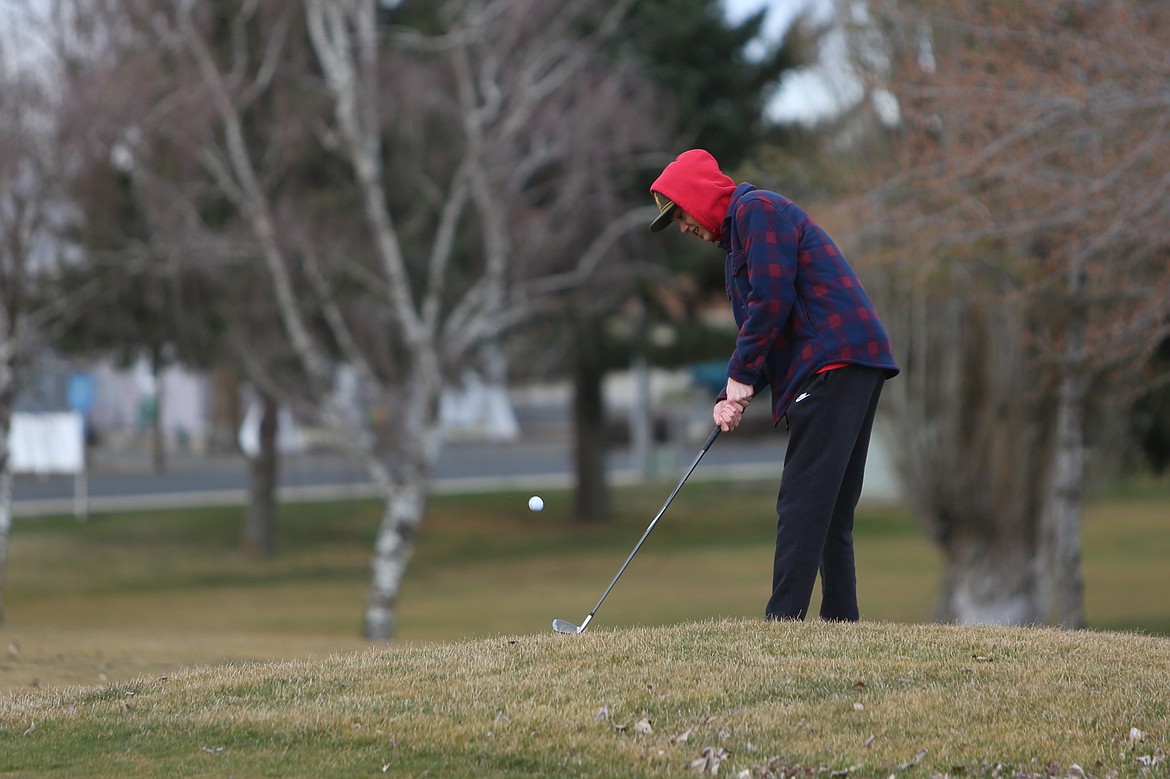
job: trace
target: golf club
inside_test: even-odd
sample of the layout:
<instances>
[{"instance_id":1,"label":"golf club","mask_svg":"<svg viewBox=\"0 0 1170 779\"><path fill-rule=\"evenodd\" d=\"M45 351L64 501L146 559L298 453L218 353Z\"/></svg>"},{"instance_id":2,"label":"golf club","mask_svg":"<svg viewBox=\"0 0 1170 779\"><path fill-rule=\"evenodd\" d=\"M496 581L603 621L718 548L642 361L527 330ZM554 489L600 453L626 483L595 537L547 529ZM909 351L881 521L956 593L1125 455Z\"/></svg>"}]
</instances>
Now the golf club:
<instances>
[{"instance_id":1,"label":"golf club","mask_svg":"<svg viewBox=\"0 0 1170 779\"><path fill-rule=\"evenodd\" d=\"M716 425L692 463L686 471L657 514L650 523L629 555L594 607L579 626L562 619L554 619L552 625L555 632L568 634L579 634L585 631L590 622L633 558L683 485L694 470L703 456L715 440L720 431L720 427Z\"/></svg>"}]
</instances>

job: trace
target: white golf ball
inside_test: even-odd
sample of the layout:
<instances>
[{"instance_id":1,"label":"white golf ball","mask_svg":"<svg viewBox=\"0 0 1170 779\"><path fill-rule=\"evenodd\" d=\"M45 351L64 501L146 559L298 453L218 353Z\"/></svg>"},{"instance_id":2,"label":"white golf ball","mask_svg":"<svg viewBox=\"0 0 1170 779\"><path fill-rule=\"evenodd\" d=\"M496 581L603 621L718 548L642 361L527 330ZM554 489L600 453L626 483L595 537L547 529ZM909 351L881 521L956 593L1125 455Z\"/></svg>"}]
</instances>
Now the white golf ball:
<instances>
[{"instance_id":1,"label":"white golf ball","mask_svg":"<svg viewBox=\"0 0 1170 779\"><path fill-rule=\"evenodd\" d=\"M528 507L533 511L541 511L544 507L544 502L542 498L534 495L529 498L528 503Z\"/></svg>"}]
</instances>

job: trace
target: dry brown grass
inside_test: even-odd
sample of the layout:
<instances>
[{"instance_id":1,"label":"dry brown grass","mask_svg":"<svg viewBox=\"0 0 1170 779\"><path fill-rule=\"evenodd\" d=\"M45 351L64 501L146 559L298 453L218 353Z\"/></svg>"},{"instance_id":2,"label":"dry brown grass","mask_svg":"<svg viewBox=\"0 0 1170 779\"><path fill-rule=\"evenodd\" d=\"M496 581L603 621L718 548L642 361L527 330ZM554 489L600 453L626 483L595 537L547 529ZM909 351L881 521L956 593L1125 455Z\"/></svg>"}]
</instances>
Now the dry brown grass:
<instances>
[{"instance_id":1,"label":"dry brown grass","mask_svg":"<svg viewBox=\"0 0 1170 779\"><path fill-rule=\"evenodd\" d=\"M707 757L721 760L720 775L993 776L1165 776L1170 729L1170 639L1116 633L864 623L859 625L785 624L725 620L646 629L592 630L580 636L527 635L364 650L313 660L206 667L99 688L21 690L0 703L0 772L78 776L341 776L372 775L470 777L535 776L681 776Z\"/></svg>"}]
</instances>

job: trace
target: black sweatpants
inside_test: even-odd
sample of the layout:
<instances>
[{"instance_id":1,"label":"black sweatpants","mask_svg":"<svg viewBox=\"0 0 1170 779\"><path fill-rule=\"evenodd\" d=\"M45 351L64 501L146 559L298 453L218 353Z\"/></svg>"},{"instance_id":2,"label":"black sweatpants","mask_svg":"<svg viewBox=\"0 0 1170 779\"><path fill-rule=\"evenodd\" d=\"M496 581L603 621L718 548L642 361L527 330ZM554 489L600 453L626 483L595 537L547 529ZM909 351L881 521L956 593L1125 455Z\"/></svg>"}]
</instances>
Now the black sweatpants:
<instances>
[{"instance_id":1,"label":"black sweatpants","mask_svg":"<svg viewBox=\"0 0 1170 779\"><path fill-rule=\"evenodd\" d=\"M787 412L790 432L777 502L777 525L772 594L765 611L768 619L805 619L818 571L822 580L822 620L855 621L859 619L853 540L854 512L861 493L870 435L886 372L879 369L850 365L813 376L801 386Z\"/></svg>"}]
</instances>

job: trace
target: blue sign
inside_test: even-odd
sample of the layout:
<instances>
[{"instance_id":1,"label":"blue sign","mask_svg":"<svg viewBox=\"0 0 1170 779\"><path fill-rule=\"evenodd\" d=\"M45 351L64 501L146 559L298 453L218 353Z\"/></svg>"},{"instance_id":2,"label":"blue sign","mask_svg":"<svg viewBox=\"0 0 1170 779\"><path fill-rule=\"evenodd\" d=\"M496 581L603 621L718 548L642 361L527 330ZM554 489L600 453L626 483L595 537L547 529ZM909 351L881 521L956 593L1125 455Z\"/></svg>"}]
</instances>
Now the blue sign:
<instances>
[{"instance_id":1,"label":"blue sign","mask_svg":"<svg viewBox=\"0 0 1170 779\"><path fill-rule=\"evenodd\" d=\"M96 396L96 381L90 373L71 373L68 378L66 391L68 404L71 409L80 413L83 417L87 417L94 404Z\"/></svg>"}]
</instances>

